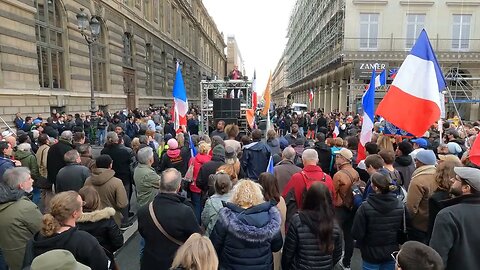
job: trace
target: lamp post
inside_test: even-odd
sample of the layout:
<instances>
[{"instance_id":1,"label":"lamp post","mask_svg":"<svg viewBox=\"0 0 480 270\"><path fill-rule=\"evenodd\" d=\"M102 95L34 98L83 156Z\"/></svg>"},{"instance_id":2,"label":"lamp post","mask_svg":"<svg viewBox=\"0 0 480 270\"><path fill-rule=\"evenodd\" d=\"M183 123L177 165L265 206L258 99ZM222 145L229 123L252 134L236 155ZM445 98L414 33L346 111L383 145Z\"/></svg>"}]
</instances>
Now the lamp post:
<instances>
[{"instance_id":1,"label":"lamp post","mask_svg":"<svg viewBox=\"0 0 480 270\"><path fill-rule=\"evenodd\" d=\"M90 107L91 117L93 121L96 116L96 109L94 91L93 65L93 45L97 40L99 36L101 31L101 26L95 15L90 17L85 13L84 8L80 8L80 12L76 15L78 27L82 35L85 39L88 45L89 53L90 75L91 88L90 99L91 97L90 103ZM86 31L90 30L89 33Z\"/></svg>"}]
</instances>

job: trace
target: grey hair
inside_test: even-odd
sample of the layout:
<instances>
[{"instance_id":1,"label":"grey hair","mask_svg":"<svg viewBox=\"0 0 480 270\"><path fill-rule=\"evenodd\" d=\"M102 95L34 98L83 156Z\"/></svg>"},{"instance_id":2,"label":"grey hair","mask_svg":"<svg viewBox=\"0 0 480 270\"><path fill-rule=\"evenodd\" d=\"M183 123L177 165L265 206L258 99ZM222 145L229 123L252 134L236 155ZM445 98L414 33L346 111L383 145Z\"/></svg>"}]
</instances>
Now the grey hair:
<instances>
[{"instance_id":1,"label":"grey hair","mask_svg":"<svg viewBox=\"0 0 480 270\"><path fill-rule=\"evenodd\" d=\"M147 144L147 136L143 135L142 135L140 136L139 137L139 142L142 144Z\"/></svg>"},{"instance_id":2,"label":"grey hair","mask_svg":"<svg viewBox=\"0 0 480 270\"><path fill-rule=\"evenodd\" d=\"M73 133L71 131L67 130L62 132L60 138L67 141L72 142L73 138Z\"/></svg>"},{"instance_id":3,"label":"grey hair","mask_svg":"<svg viewBox=\"0 0 480 270\"><path fill-rule=\"evenodd\" d=\"M182 176L180 172L177 169L173 168L168 168L162 172L161 179L160 178L159 188L160 192L171 193L175 193L177 192L179 187L182 180Z\"/></svg>"},{"instance_id":4,"label":"grey hair","mask_svg":"<svg viewBox=\"0 0 480 270\"><path fill-rule=\"evenodd\" d=\"M108 144L118 144L119 140L118 134L113 131L111 131L107 133L106 139Z\"/></svg>"},{"instance_id":5,"label":"grey hair","mask_svg":"<svg viewBox=\"0 0 480 270\"><path fill-rule=\"evenodd\" d=\"M18 150L22 151L27 152L31 150L31 144L29 143L21 143L23 144L19 144L17 147Z\"/></svg>"},{"instance_id":6,"label":"grey hair","mask_svg":"<svg viewBox=\"0 0 480 270\"><path fill-rule=\"evenodd\" d=\"M287 160L293 161L295 159L296 153L295 149L293 147L289 146L285 148L282 153L282 157Z\"/></svg>"},{"instance_id":7,"label":"grey hair","mask_svg":"<svg viewBox=\"0 0 480 270\"><path fill-rule=\"evenodd\" d=\"M77 147L78 151L80 154L84 154L91 153L92 149L90 145L88 144L82 144Z\"/></svg>"},{"instance_id":8,"label":"grey hair","mask_svg":"<svg viewBox=\"0 0 480 270\"><path fill-rule=\"evenodd\" d=\"M318 160L318 154L316 150L312 149L306 149L302 154L302 160L305 161L313 161L317 162Z\"/></svg>"},{"instance_id":9,"label":"grey hair","mask_svg":"<svg viewBox=\"0 0 480 270\"><path fill-rule=\"evenodd\" d=\"M79 152L77 150L73 149L74 150L70 150L64 154L64 161L67 163L76 163L76 161L80 156Z\"/></svg>"},{"instance_id":10,"label":"grey hair","mask_svg":"<svg viewBox=\"0 0 480 270\"><path fill-rule=\"evenodd\" d=\"M27 181L30 176L30 170L26 167L15 167L13 168L7 169L3 175L3 180L10 188L14 189L18 189L20 184L26 181Z\"/></svg>"},{"instance_id":11,"label":"grey hair","mask_svg":"<svg viewBox=\"0 0 480 270\"><path fill-rule=\"evenodd\" d=\"M153 151L151 147L147 146L148 147L144 147L138 150L137 155L137 161L141 164L142 164L146 165L149 161L149 160L153 158Z\"/></svg>"}]
</instances>

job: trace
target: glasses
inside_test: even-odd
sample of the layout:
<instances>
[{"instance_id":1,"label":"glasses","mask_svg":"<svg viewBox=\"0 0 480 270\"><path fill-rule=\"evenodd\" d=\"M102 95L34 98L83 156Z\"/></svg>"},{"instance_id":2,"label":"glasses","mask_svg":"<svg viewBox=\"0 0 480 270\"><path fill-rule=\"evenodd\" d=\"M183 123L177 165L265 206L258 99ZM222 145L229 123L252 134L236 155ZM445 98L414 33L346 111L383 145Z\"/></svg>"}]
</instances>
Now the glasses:
<instances>
[{"instance_id":1,"label":"glasses","mask_svg":"<svg viewBox=\"0 0 480 270\"><path fill-rule=\"evenodd\" d=\"M396 265L396 266L400 267L400 266L397 259L398 257L399 251L395 251L391 253L391 256L394 261L395 261Z\"/></svg>"}]
</instances>

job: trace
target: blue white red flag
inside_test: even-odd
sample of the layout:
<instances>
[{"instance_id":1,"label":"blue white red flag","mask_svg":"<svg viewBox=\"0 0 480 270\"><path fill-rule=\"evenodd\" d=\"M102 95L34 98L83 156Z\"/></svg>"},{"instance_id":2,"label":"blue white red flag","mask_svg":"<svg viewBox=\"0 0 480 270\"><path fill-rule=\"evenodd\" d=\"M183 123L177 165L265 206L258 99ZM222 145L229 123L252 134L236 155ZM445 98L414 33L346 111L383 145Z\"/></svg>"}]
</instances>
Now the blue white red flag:
<instances>
[{"instance_id":1,"label":"blue white red flag","mask_svg":"<svg viewBox=\"0 0 480 270\"><path fill-rule=\"evenodd\" d=\"M186 115L188 111L188 102L187 95L182 75L181 70L181 66L177 65L176 75L173 87L174 110L175 114L175 131L181 126L186 126L187 122L186 119Z\"/></svg>"},{"instance_id":2,"label":"blue white red flag","mask_svg":"<svg viewBox=\"0 0 480 270\"><path fill-rule=\"evenodd\" d=\"M266 172L273 174L274 174L274 168L273 155L270 155L270 156Z\"/></svg>"},{"instance_id":3,"label":"blue white red flag","mask_svg":"<svg viewBox=\"0 0 480 270\"><path fill-rule=\"evenodd\" d=\"M428 37L426 31L422 30L419 37L416 42L411 51L404 61L384 98L378 106L376 113L384 118L396 126L418 137L423 136L433 123L439 119L441 114L440 93L446 86L445 80Z\"/></svg>"},{"instance_id":4,"label":"blue white red flag","mask_svg":"<svg viewBox=\"0 0 480 270\"><path fill-rule=\"evenodd\" d=\"M190 131L188 134L189 138L189 142L190 152L192 158L196 156L197 155L197 151L194 145L192 138L190 134Z\"/></svg>"}]
</instances>

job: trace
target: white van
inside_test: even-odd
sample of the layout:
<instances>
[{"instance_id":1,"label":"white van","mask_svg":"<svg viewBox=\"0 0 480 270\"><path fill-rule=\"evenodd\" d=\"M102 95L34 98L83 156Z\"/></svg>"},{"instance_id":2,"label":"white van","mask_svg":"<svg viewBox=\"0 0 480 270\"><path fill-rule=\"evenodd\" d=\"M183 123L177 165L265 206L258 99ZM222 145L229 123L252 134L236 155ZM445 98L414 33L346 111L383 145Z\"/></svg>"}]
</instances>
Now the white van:
<instances>
[{"instance_id":1,"label":"white van","mask_svg":"<svg viewBox=\"0 0 480 270\"><path fill-rule=\"evenodd\" d=\"M293 103L291 106L291 110L297 114L304 113L308 112L308 108L306 104L298 103Z\"/></svg>"}]
</instances>

